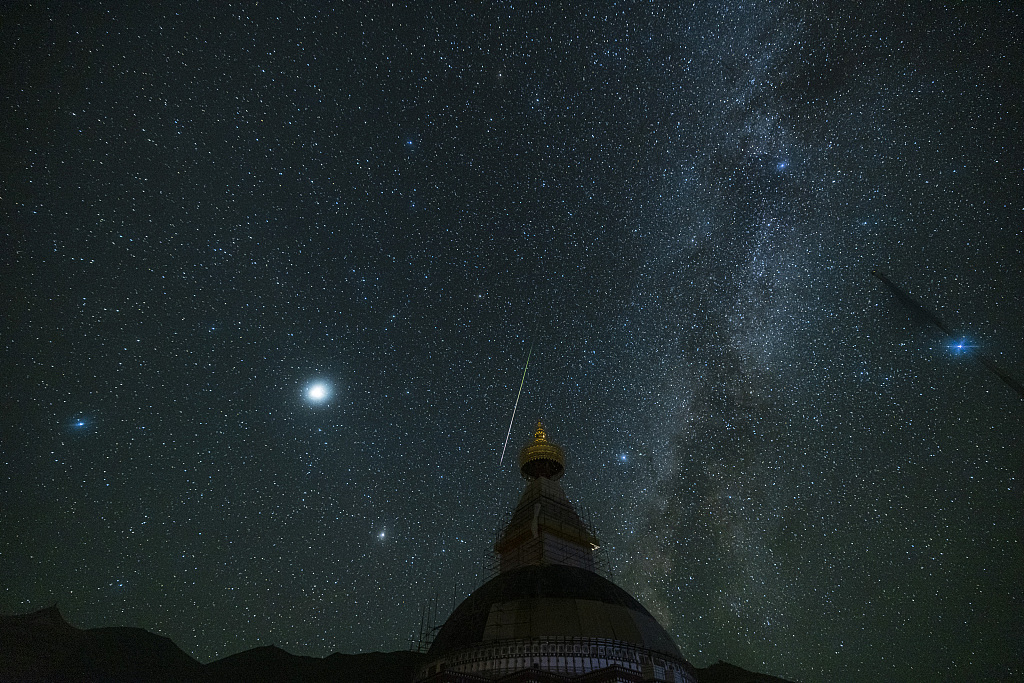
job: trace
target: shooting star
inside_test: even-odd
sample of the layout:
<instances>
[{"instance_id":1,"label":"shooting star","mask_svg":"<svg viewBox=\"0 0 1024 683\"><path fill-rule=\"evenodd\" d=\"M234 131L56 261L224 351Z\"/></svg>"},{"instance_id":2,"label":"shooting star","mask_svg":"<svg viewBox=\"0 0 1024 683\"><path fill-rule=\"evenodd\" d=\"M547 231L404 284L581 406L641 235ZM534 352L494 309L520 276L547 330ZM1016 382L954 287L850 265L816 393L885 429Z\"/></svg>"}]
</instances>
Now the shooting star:
<instances>
[{"instance_id":1,"label":"shooting star","mask_svg":"<svg viewBox=\"0 0 1024 683\"><path fill-rule=\"evenodd\" d=\"M503 448L499 463L499 467L503 464L503 460L507 447L514 422L515 415L525 380L526 374L532 354L533 342L531 344L525 366L522 375L520 386L517 395L513 410L509 428Z\"/></svg>"}]
</instances>

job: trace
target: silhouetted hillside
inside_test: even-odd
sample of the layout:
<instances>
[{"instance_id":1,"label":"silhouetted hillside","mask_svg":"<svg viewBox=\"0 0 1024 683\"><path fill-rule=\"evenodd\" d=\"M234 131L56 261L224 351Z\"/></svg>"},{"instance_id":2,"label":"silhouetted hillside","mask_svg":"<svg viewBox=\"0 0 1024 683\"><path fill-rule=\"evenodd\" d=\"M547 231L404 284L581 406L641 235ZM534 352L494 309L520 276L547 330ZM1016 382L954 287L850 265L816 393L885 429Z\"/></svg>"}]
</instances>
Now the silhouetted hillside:
<instances>
[{"instance_id":1,"label":"silhouetted hillside","mask_svg":"<svg viewBox=\"0 0 1024 683\"><path fill-rule=\"evenodd\" d=\"M206 666L207 671L217 683L266 683L298 681L317 683L331 683L341 681L356 683L394 683L411 681L424 659L424 654L408 651L401 651L389 653L371 653L350 655L335 653L324 659L293 655L275 646L266 646L249 650L211 663Z\"/></svg>"},{"instance_id":2,"label":"silhouetted hillside","mask_svg":"<svg viewBox=\"0 0 1024 683\"><path fill-rule=\"evenodd\" d=\"M149 682L220 683L409 683L425 658L423 654L407 651L347 655L336 653L322 659L291 654L273 645L256 648L204 665L191 658L169 639L138 628L101 628L82 630L69 626L55 606L29 614L0 617L0 683L74 682L91 683L145 683ZM699 683L790 683L781 679L747 671L722 661L705 669L696 669Z\"/></svg>"},{"instance_id":3,"label":"silhouetted hillside","mask_svg":"<svg viewBox=\"0 0 1024 683\"><path fill-rule=\"evenodd\" d=\"M783 679L763 674L751 672L725 662L720 661L704 669L697 669L699 683L792 683Z\"/></svg>"},{"instance_id":4,"label":"silhouetted hillside","mask_svg":"<svg viewBox=\"0 0 1024 683\"><path fill-rule=\"evenodd\" d=\"M0 681L180 681L205 680L204 667L178 648L170 639L136 628L98 628L85 631L69 626L55 606L34 613L0 618Z\"/></svg>"}]
</instances>

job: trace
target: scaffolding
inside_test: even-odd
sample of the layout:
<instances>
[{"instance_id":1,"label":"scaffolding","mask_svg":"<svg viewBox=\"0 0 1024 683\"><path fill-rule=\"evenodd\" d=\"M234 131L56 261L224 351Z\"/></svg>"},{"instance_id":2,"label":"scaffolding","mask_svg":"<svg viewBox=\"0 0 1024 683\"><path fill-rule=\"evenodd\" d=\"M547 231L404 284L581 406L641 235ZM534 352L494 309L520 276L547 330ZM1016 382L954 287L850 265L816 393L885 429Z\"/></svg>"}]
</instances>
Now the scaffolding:
<instances>
[{"instance_id":1,"label":"scaffolding","mask_svg":"<svg viewBox=\"0 0 1024 683\"><path fill-rule=\"evenodd\" d=\"M543 525L538 521L538 535L535 547L522 550L514 562L502 561L503 549L516 540L507 533L516 519L517 513L536 504L533 498L521 500L515 511L502 515L499 519L497 528L493 531L492 552L484 559L484 578L488 581L509 568L509 564L519 565L532 564L563 564L584 568L611 580L612 572L605 552L598 542L599 536L590 510L584 506L579 515L567 499L568 514L563 506L552 506L562 514L548 516ZM554 538L544 545L541 535L546 532ZM532 529L532 524L526 528Z\"/></svg>"}]
</instances>

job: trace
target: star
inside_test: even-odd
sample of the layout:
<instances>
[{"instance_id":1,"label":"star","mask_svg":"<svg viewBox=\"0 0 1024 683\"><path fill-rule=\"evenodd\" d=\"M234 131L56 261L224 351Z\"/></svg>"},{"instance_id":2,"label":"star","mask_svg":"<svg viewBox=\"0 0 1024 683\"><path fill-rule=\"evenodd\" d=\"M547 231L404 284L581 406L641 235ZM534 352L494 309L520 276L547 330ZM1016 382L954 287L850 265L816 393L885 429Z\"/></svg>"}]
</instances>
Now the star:
<instances>
[{"instance_id":1,"label":"star","mask_svg":"<svg viewBox=\"0 0 1024 683\"><path fill-rule=\"evenodd\" d=\"M960 354L965 353L970 350L974 348L974 345L968 344L966 339L962 339L958 342L952 343L948 346L953 352L955 354Z\"/></svg>"},{"instance_id":2,"label":"star","mask_svg":"<svg viewBox=\"0 0 1024 683\"><path fill-rule=\"evenodd\" d=\"M330 395L330 388L325 382L315 382L307 388L306 395L308 400L314 403L322 403L328 399Z\"/></svg>"}]
</instances>

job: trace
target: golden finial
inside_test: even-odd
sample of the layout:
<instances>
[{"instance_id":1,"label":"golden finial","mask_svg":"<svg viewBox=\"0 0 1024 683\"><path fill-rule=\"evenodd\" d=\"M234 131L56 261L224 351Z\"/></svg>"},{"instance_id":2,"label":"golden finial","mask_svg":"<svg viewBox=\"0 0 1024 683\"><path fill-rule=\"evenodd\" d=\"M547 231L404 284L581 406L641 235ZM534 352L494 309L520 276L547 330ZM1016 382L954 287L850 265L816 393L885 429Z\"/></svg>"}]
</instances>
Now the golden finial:
<instances>
[{"instance_id":1,"label":"golden finial","mask_svg":"<svg viewBox=\"0 0 1024 683\"><path fill-rule=\"evenodd\" d=\"M520 469L523 477L531 480L540 477L556 480L561 477L564 471L565 458L563 450L557 445L546 440L546 431L542 422L538 421L533 441L522 449L519 456Z\"/></svg>"},{"instance_id":2,"label":"golden finial","mask_svg":"<svg viewBox=\"0 0 1024 683\"><path fill-rule=\"evenodd\" d=\"M538 421L536 431L535 429L534 436L535 442L546 441L546 433L542 421Z\"/></svg>"}]
</instances>

